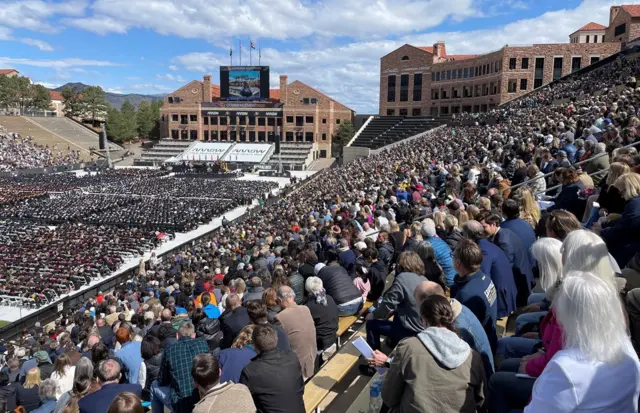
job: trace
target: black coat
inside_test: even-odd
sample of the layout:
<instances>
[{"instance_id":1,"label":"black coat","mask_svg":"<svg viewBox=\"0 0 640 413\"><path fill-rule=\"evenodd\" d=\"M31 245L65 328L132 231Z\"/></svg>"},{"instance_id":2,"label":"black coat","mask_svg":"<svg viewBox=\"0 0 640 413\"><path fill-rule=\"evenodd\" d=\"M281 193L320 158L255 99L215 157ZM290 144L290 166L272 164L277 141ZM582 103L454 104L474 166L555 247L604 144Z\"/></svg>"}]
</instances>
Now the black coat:
<instances>
[{"instance_id":1,"label":"black coat","mask_svg":"<svg viewBox=\"0 0 640 413\"><path fill-rule=\"evenodd\" d=\"M388 275L388 270L386 266L380 259L370 265L369 270L369 278L371 289L367 297L368 301L377 301L383 294L387 277Z\"/></svg>"},{"instance_id":2,"label":"black coat","mask_svg":"<svg viewBox=\"0 0 640 413\"><path fill-rule=\"evenodd\" d=\"M326 293L333 298L337 305L340 305L354 300L360 296L360 292L354 284L352 279L344 268L338 265L330 265L321 269L317 276L322 280Z\"/></svg>"},{"instance_id":3,"label":"black coat","mask_svg":"<svg viewBox=\"0 0 640 413\"><path fill-rule=\"evenodd\" d=\"M257 355L241 372L240 383L246 385L251 393L258 412L269 413L306 413L303 399L304 385L300 363L294 352L284 353L275 349Z\"/></svg>"},{"instance_id":4,"label":"black coat","mask_svg":"<svg viewBox=\"0 0 640 413\"><path fill-rule=\"evenodd\" d=\"M17 406L16 400L17 390L19 384L14 383L4 386L0 386L0 409L5 409L0 411L13 411Z\"/></svg>"},{"instance_id":5,"label":"black coat","mask_svg":"<svg viewBox=\"0 0 640 413\"><path fill-rule=\"evenodd\" d=\"M306 305L309 309L315 325L316 331L317 350L324 350L336 343L338 326L338 308L331 296L326 295L327 305L324 305L317 302L315 298L310 297Z\"/></svg>"},{"instance_id":6,"label":"black coat","mask_svg":"<svg viewBox=\"0 0 640 413\"><path fill-rule=\"evenodd\" d=\"M314 264L305 262L300 266L298 270L305 280L310 277L315 275L314 270Z\"/></svg>"},{"instance_id":7,"label":"black coat","mask_svg":"<svg viewBox=\"0 0 640 413\"><path fill-rule=\"evenodd\" d=\"M447 244L450 248L453 252L457 246L458 242L463 238L463 236L462 232L458 231L454 229L454 230L449 233L444 233L441 237Z\"/></svg>"},{"instance_id":8,"label":"black coat","mask_svg":"<svg viewBox=\"0 0 640 413\"><path fill-rule=\"evenodd\" d=\"M28 389L24 388L22 384L18 384L17 387L16 401L17 405L23 406L28 413L36 409L40 406L41 402L39 394L39 386L35 386Z\"/></svg>"},{"instance_id":9,"label":"black coat","mask_svg":"<svg viewBox=\"0 0 640 413\"><path fill-rule=\"evenodd\" d=\"M381 244L378 250L379 252L378 256L378 260L382 262L388 269L393 262L393 258L395 253L393 245L389 242L384 242L386 243Z\"/></svg>"},{"instance_id":10,"label":"black coat","mask_svg":"<svg viewBox=\"0 0 640 413\"><path fill-rule=\"evenodd\" d=\"M584 190L584 184L580 181L578 181L562 187L561 191L555 199L553 205L546 210L550 212L554 210L564 209L572 213L577 217L582 217L586 205L586 201L580 200L579 193Z\"/></svg>"},{"instance_id":11,"label":"black coat","mask_svg":"<svg viewBox=\"0 0 640 413\"><path fill-rule=\"evenodd\" d=\"M509 260L512 268L514 279L518 288L518 293L523 294L522 288L527 288L530 290L535 284L533 272L533 265L530 263L528 251L524 247L520 238L516 233L506 228L500 228L493 238L493 243L497 245L505 254ZM530 291L527 291L527 296Z\"/></svg>"},{"instance_id":12,"label":"black coat","mask_svg":"<svg viewBox=\"0 0 640 413\"><path fill-rule=\"evenodd\" d=\"M238 335L242 329L251 323L246 307L241 306L231 311L227 309L219 318L223 336L220 342L220 348L223 349L231 347L233 341Z\"/></svg>"},{"instance_id":13,"label":"black coat","mask_svg":"<svg viewBox=\"0 0 640 413\"><path fill-rule=\"evenodd\" d=\"M158 379L159 374L161 366L163 356L163 352L161 352L149 359L144 361L146 368L146 380L144 385L143 394L143 400L150 400L150 386L153 381Z\"/></svg>"},{"instance_id":14,"label":"black coat","mask_svg":"<svg viewBox=\"0 0 640 413\"><path fill-rule=\"evenodd\" d=\"M296 304L300 305L305 302L305 278L298 271L294 271L288 278L290 284L296 296L295 299Z\"/></svg>"},{"instance_id":15,"label":"black coat","mask_svg":"<svg viewBox=\"0 0 640 413\"><path fill-rule=\"evenodd\" d=\"M204 339L207 343L211 352L212 351L220 346L219 345L222 335L219 319L207 318L202 319L198 324L196 331L196 337Z\"/></svg>"}]
</instances>

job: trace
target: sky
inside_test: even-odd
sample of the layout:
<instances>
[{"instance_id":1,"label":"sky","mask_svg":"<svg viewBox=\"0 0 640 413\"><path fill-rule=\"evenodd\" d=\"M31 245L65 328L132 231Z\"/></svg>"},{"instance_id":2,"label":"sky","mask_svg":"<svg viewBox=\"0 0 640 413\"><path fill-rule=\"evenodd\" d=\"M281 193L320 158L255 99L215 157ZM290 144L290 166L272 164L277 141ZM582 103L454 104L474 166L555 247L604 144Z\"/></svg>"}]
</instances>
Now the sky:
<instances>
[{"instance_id":1,"label":"sky","mask_svg":"<svg viewBox=\"0 0 640 413\"><path fill-rule=\"evenodd\" d=\"M569 34L591 21L608 25L609 6L620 3L606 0L148 0L0 0L0 69L14 68L37 83L53 88L72 81L101 86L108 92L156 94L170 93L192 80L211 74L215 83L219 83L219 66L230 64L229 50L233 47L233 65L250 63L249 41L261 50L261 64L270 66L272 88L278 88L280 74L287 74L290 81L301 80L362 114L378 113L380 57L406 43L418 46L427 46L444 39L449 54L478 54L496 50L507 44L567 43ZM251 57L254 65L258 64L258 51L254 50Z\"/></svg>"}]
</instances>

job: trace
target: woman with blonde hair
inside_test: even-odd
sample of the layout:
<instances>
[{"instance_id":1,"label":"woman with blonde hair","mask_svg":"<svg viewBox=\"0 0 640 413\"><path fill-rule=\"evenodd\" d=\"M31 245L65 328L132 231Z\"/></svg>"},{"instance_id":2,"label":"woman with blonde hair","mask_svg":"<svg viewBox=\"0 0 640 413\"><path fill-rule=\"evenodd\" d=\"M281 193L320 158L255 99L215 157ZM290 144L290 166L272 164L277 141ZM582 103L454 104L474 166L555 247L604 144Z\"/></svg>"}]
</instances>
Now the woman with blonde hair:
<instances>
[{"instance_id":1,"label":"woman with blonde hair","mask_svg":"<svg viewBox=\"0 0 640 413\"><path fill-rule=\"evenodd\" d=\"M239 278L235 280L234 284L235 292L239 297L241 300L246 290L246 284L244 280L240 278Z\"/></svg>"},{"instance_id":2,"label":"woman with blonde hair","mask_svg":"<svg viewBox=\"0 0 640 413\"><path fill-rule=\"evenodd\" d=\"M621 289L616 280L615 272L611 264L611 260L607 246L601 237L591 231L578 229L569 233L563 241L561 250L562 254L563 273L566 274L573 271L589 272L597 276L617 291Z\"/></svg>"},{"instance_id":3,"label":"woman with blonde hair","mask_svg":"<svg viewBox=\"0 0 640 413\"><path fill-rule=\"evenodd\" d=\"M517 189L515 199L519 200L520 210L520 218L527 222L535 229L540 218L541 214L540 209L531 192L526 186L524 186Z\"/></svg>"},{"instance_id":4,"label":"woman with blonde hair","mask_svg":"<svg viewBox=\"0 0 640 413\"><path fill-rule=\"evenodd\" d=\"M451 249L453 251L456 247L458 243L463 237L462 232L460 228L458 219L453 215L447 215L444 221L445 231L440 237L444 240Z\"/></svg>"},{"instance_id":5,"label":"woman with blonde hair","mask_svg":"<svg viewBox=\"0 0 640 413\"><path fill-rule=\"evenodd\" d=\"M222 350L217 357L222 371L220 382L223 383L229 381L238 383L243 369L256 355L252 340L252 335L255 325L251 324L240 331L240 332L233 342L230 348Z\"/></svg>"},{"instance_id":6,"label":"woman with blonde hair","mask_svg":"<svg viewBox=\"0 0 640 413\"><path fill-rule=\"evenodd\" d=\"M489 198L485 197L480 197L478 200L478 206L482 212L482 210L488 211L491 211L491 202Z\"/></svg>"},{"instance_id":7,"label":"woman with blonde hair","mask_svg":"<svg viewBox=\"0 0 640 413\"><path fill-rule=\"evenodd\" d=\"M437 231L441 231L445 230L445 219L448 215L443 212L439 211L435 211L433 215L433 219L436 225L436 229Z\"/></svg>"},{"instance_id":8,"label":"woman with blonde hair","mask_svg":"<svg viewBox=\"0 0 640 413\"><path fill-rule=\"evenodd\" d=\"M465 222L466 223L469 219L469 215L467 211L461 209L457 211L456 212L458 223L458 227L461 231Z\"/></svg>"},{"instance_id":9,"label":"woman with blonde hair","mask_svg":"<svg viewBox=\"0 0 640 413\"><path fill-rule=\"evenodd\" d=\"M40 406L39 388L41 381L40 369L36 367L31 369L27 372L24 384L18 385L17 390L16 399L17 405L22 406L27 412L31 412Z\"/></svg>"},{"instance_id":10,"label":"woman with blonde hair","mask_svg":"<svg viewBox=\"0 0 640 413\"><path fill-rule=\"evenodd\" d=\"M640 251L640 174L631 172L623 175L616 180L614 184L626 201L624 209L621 216L612 227L602 230L601 235L612 254L620 266L623 267L630 261L634 254Z\"/></svg>"},{"instance_id":11,"label":"woman with blonde hair","mask_svg":"<svg viewBox=\"0 0 640 413\"><path fill-rule=\"evenodd\" d=\"M527 178L533 180L527 184L531 189L533 195L538 196L534 194L539 194L543 195L546 190L546 181L544 177L544 173L542 173L537 165L533 164L527 168Z\"/></svg>"}]
</instances>

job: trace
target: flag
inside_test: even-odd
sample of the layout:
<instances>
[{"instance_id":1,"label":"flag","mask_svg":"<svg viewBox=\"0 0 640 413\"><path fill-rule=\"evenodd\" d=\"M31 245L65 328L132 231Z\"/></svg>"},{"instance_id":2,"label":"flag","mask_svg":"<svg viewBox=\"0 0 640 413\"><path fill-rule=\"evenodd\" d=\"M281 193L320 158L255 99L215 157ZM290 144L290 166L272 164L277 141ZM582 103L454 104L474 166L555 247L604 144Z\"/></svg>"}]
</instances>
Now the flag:
<instances>
[{"instance_id":1,"label":"flag","mask_svg":"<svg viewBox=\"0 0 640 413\"><path fill-rule=\"evenodd\" d=\"M231 53L228 55L232 56L233 52L232 48L231 46L229 52Z\"/></svg>"},{"instance_id":2,"label":"flag","mask_svg":"<svg viewBox=\"0 0 640 413\"><path fill-rule=\"evenodd\" d=\"M250 47L251 49L255 49L255 46L253 42L251 40L250 43Z\"/></svg>"}]
</instances>

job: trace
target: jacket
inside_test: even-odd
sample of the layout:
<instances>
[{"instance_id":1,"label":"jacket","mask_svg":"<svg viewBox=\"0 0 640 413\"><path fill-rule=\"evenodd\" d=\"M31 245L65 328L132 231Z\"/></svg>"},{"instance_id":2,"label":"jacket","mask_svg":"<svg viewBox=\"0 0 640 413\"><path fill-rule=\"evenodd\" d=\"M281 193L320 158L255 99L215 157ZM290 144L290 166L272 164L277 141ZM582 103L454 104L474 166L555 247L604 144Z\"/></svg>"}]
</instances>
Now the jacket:
<instances>
[{"instance_id":1,"label":"jacket","mask_svg":"<svg viewBox=\"0 0 640 413\"><path fill-rule=\"evenodd\" d=\"M600 235L606 243L608 249L615 259L620 267L624 268L634 255L636 253L640 251L640 196L627 201L621 217L615 222L614 226L603 230Z\"/></svg>"},{"instance_id":2,"label":"jacket","mask_svg":"<svg viewBox=\"0 0 640 413\"><path fill-rule=\"evenodd\" d=\"M535 232L532 226L526 221L520 218L514 218L512 219L507 219L500 224L500 228L505 228L513 232L519 239L529 259L529 263L533 266L535 263L535 259L530 249L536 240Z\"/></svg>"},{"instance_id":3,"label":"jacket","mask_svg":"<svg viewBox=\"0 0 640 413\"><path fill-rule=\"evenodd\" d=\"M204 339L207 343L211 352L218 347L222 338L222 333L219 319L209 318L208 317L201 320L198 324L196 330L196 337Z\"/></svg>"},{"instance_id":4,"label":"jacket","mask_svg":"<svg viewBox=\"0 0 640 413\"><path fill-rule=\"evenodd\" d=\"M297 358L293 352L283 353L275 349L257 355L242 371L240 382L248 387L253 397L257 410L262 413L306 413L303 399L304 389L304 383L301 368Z\"/></svg>"},{"instance_id":5,"label":"jacket","mask_svg":"<svg viewBox=\"0 0 640 413\"><path fill-rule=\"evenodd\" d=\"M335 265L330 265L322 268L317 275L322 281L327 294L333 298L337 305L340 305L356 299L360 296L360 292L354 284L346 269L341 266Z\"/></svg>"},{"instance_id":6,"label":"jacket","mask_svg":"<svg viewBox=\"0 0 640 413\"><path fill-rule=\"evenodd\" d=\"M221 381L221 383L208 391L194 407L193 413L216 413L220 412L231 413L251 413L256 412L256 407L253 401L251 394L245 385Z\"/></svg>"},{"instance_id":7,"label":"jacket","mask_svg":"<svg viewBox=\"0 0 640 413\"><path fill-rule=\"evenodd\" d=\"M584 166L584 170L587 174L591 175L596 172L606 169L610 167L610 162L609 157L607 153L603 153L596 155L597 157L586 162ZM604 177L606 175L600 174L593 176L594 185L598 186L600 182Z\"/></svg>"},{"instance_id":8,"label":"jacket","mask_svg":"<svg viewBox=\"0 0 640 413\"><path fill-rule=\"evenodd\" d=\"M296 296L295 299L296 304L302 304L306 301L305 292L305 279L300 272L294 271L288 278L291 287L295 293Z\"/></svg>"},{"instance_id":9,"label":"jacket","mask_svg":"<svg viewBox=\"0 0 640 413\"><path fill-rule=\"evenodd\" d=\"M609 214L615 213L620 215L624 210L626 204L626 200L622 196L619 191L616 187L612 185L610 186L604 185L599 194L597 201L601 208L606 209Z\"/></svg>"},{"instance_id":10,"label":"jacket","mask_svg":"<svg viewBox=\"0 0 640 413\"><path fill-rule=\"evenodd\" d=\"M39 386L35 386L28 389L23 387L20 383L17 387L16 400L16 404L24 407L27 412L34 410L40 406L41 402L39 394Z\"/></svg>"},{"instance_id":11,"label":"jacket","mask_svg":"<svg viewBox=\"0 0 640 413\"><path fill-rule=\"evenodd\" d=\"M485 274L489 275L495 286L497 294L497 318L501 318L507 316L516 309L516 303L517 287L516 287L511 266L507 257L501 249L484 238L478 241L483 254L483 261L481 265L481 271Z\"/></svg>"},{"instance_id":12,"label":"jacket","mask_svg":"<svg viewBox=\"0 0 640 413\"><path fill-rule=\"evenodd\" d=\"M78 401L80 413L106 413L110 404L116 396L123 392L130 392L140 397L142 392L141 386L137 384L109 384L105 385L99 390L93 393L86 395Z\"/></svg>"},{"instance_id":13,"label":"jacket","mask_svg":"<svg viewBox=\"0 0 640 413\"><path fill-rule=\"evenodd\" d=\"M436 260L442 268L444 273L447 286L451 286L453 282L456 272L453 267L452 251L445 241L439 238L435 237L428 237L426 240L431 244L434 250Z\"/></svg>"},{"instance_id":14,"label":"jacket","mask_svg":"<svg viewBox=\"0 0 640 413\"><path fill-rule=\"evenodd\" d=\"M355 274L356 255L354 251L350 249L343 250L338 253L338 258L340 265L346 269L349 276L353 278Z\"/></svg>"},{"instance_id":15,"label":"jacket","mask_svg":"<svg viewBox=\"0 0 640 413\"><path fill-rule=\"evenodd\" d=\"M326 305L317 302L314 296L307 301L306 305L309 309L316 329L316 336L317 348L319 351L324 350L336 343L338 326L338 308L331 296L327 295L326 298Z\"/></svg>"},{"instance_id":16,"label":"jacket","mask_svg":"<svg viewBox=\"0 0 640 413\"><path fill-rule=\"evenodd\" d=\"M453 332L441 327L429 327L416 337L408 338L400 342L393 353L393 358L382 388L382 399L393 413L422 413L427 412L450 413L474 413L484 411L486 388L487 384L485 374L480 356Z\"/></svg>"},{"instance_id":17,"label":"jacket","mask_svg":"<svg viewBox=\"0 0 640 413\"><path fill-rule=\"evenodd\" d=\"M574 214L577 217L582 217L586 205L585 201L581 200L579 196L579 193L584 190L584 184L580 181L575 181L577 182L562 186L560 193L557 196L554 201L555 204L546 209L550 212L554 210L563 209Z\"/></svg>"},{"instance_id":18,"label":"jacket","mask_svg":"<svg viewBox=\"0 0 640 413\"><path fill-rule=\"evenodd\" d=\"M253 345L249 344L241 348L231 348L223 350L217 356L222 372L220 378L220 382L223 383L229 381L235 383L239 382L241 373L245 366L249 364L256 355Z\"/></svg>"},{"instance_id":19,"label":"jacket","mask_svg":"<svg viewBox=\"0 0 640 413\"><path fill-rule=\"evenodd\" d=\"M40 407L32 411L34 413L52 413L54 410L56 406L56 401L55 399L51 399L44 402L42 403Z\"/></svg>"},{"instance_id":20,"label":"jacket","mask_svg":"<svg viewBox=\"0 0 640 413\"><path fill-rule=\"evenodd\" d=\"M229 348L242 329L251 323L247 310L245 307L240 306L233 310L228 309L219 317L221 329L223 336L220 342L220 348L222 349Z\"/></svg>"},{"instance_id":21,"label":"jacket","mask_svg":"<svg viewBox=\"0 0 640 413\"><path fill-rule=\"evenodd\" d=\"M463 234L459 230L455 229L454 230L448 233L443 233L441 238L444 240L451 250L452 252L456 248L459 241L463 238Z\"/></svg>"},{"instance_id":22,"label":"jacket","mask_svg":"<svg viewBox=\"0 0 640 413\"><path fill-rule=\"evenodd\" d=\"M318 348L316 342L316 331L313 318L308 307L298 305L286 308L278 314L278 318L284 330L287 334L291 348L298 357L302 371L303 376L305 379L313 376L316 356Z\"/></svg>"},{"instance_id":23,"label":"jacket","mask_svg":"<svg viewBox=\"0 0 640 413\"><path fill-rule=\"evenodd\" d=\"M150 391L151 383L156 380L157 380L159 375L163 356L163 352L160 352L151 358L144 361L146 369L146 378L144 387L143 391L148 393Z\"/></svg>"},{"instance_id":24,"label":"jacket","mask_svg":"<svg viewBox=\"0 0 640 413\"><path fill-rule=\"evenodd\" d=\"M247 303L248 301L257 300L261 301L265 290L264 287L252 287L243 295L242 300L243 305Z\"/></svg>"},{"instance_id":25,"label":"jacket","mask_svg":"<svg viewBox=\"0 0 640 413\"><path fill-rule=\"evenodd\" d=\"M385 242L380 245L379 250L378 260L382 262L388 269L393 262L394 253L395 253L393 245L389 242Z\"/></svg>"},{"instance_id":26,"label":"jacket","mask_svg":"<svg viewBox=\"0 0 640 413\"><path fill-rule=\"evenodd\" d=\"M315 263L309 263L305 262L300 266L298 270L303 277L306 282L307 277L313 276L315 275L314 270Z\"/></svg>"},{"instance_id":27,"label":"jacket","mask_svg":"<svg viewBox=\"0 0 640 413\"><path fill-rule=\"evenodd\" d=\"M44 380L45 380L50 377L53 372L53 364L48 362L44 362L46 363L39 363L37 367L40 369L40 374L42 382Z\"/></svg>"},{"instance_id":28,"label":"jacket","mask_svg":"<svg viewBox=\"0 0 640 413\"><path fill-rule=\"evenodd\" d=\"M382 300L373 312L373 318L386 320L391 313L395 311L394 317L398 317L403 327L416 333L420 332L424 328L414 294L415 288L422 282L428 280L424 276L409 272L402 272L395 277L392 284L383 296Z\"/></svg>"},{"instance_id":29,"label":"jacket","mask_svg":"<svg viewBox=\"0 0 640 413\"><path fill-rule=\"evenodd\" d=\"M542 355L528 361L525 366L526 372L529 376L536 377L540 376L548 363L556 353L562 349L563 345L563 329L556 319L553 307L544 317L540 324L540 338L545 351Z\"/></svg>"},{"instance_id":30,"label":"jacket","mask_svg":"<svg viewBox=\"0 0 640 413\"><path fill-rule=\"evenodd\" d=\"M0 406L5 406L7 411L13 411L17 406L16 400L17 396L17 389L20 384L12 383L13 384L4 385L0 386Z\"/></svg>"},{"instance_id":31,"label":"jacket","mask_svg":"<svg viewBox=\"0 0 640 413\"><path fill-rule=\"evenodd\" d=\"M539 378L535 382L532 393L532 399L528 406L524 408L524 413L609 413L636 412L638 408L638 397L640 393L640 364L630 342L627 340L624 359L616 363L591 362L578 349L568 349L560 350L550 361Z\"/></svg>"},{"instance_id":32,"label":"jacket","mask_svg":"<svg viewBox=\"0 0 640 413\"><path fill-rule=\"evenodd\" d=\"M525 287L530 291L535 284L533 272L533 266L530 262L528 253L520 239L514 232L506 228L501 227L494 236L493 241L505 254L510 262L514 277L517 281L515 286ZM525 221L521 221L531 229Z\"/></svg>"},{"instance_id":33,"label":"jacket","mask_svg":"<svg viewBox=\"0 0 640 413\"><path fill-rule=\"evenodd\" d=\"M369 278L371 289L368 295L367 300L375 302L382 296L386 284L386 280L388 276L388 268L379 258L369 266Z\"/></svg>"},{"instance_id":34,"label":"jacket","mask_svg":"<svg viewBox=\"0 0 640 413\"><path fill-rule=\"evenodd\" d=\"M141 354L141 341L126 342L121 349L115 352L115 356L118 357L126 368L126 372L125 376L128 382L129 383L134 384L138 382L138 377L140 365L143 361Z\"/></svg>"},{"instance_id":35,"label":"jacket","mask_svg":"<svg viewBox=\"0 0 640 413\"><path fill-rule=\"evenodd\" d=\"M497 318L497 295L496 288L490 277L484 274L481 270L463 277L456 276L454 284L451 289L451 296L457 300L463 305L470 309L482 325L492 347L497 343L497 336L495 326Z\"/></svg>"},{"instance_id":36,"label":"jacket","mask_svg":"<svg viewBox=\"0 0 640 413\"><path fill-rule=\"evenodd\" d=\"M543 192L546 190L546 183L543 172L539 171L532 179L536 179L527 184L530 186L532 194L535 196L536 193Z\"/></svg>"},{"instance_id":37,"label":"jacket","mask_svg":"<svg viewBox=\"0 0 640 413\"><path fill-rule=\"evenodd\" d=\"M494 373L494 366L493 353L486 331L475 315L469 308L463 305L456 299L452 297L451 304L455 319L453 325L458 331L460 337L474 350L479 354L482 360L487 379Z\"/></svg>"}]
</instances>

